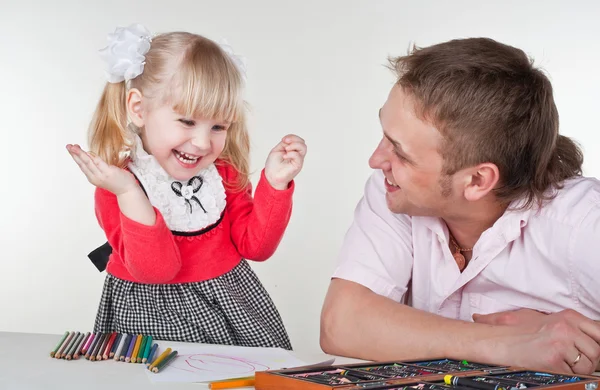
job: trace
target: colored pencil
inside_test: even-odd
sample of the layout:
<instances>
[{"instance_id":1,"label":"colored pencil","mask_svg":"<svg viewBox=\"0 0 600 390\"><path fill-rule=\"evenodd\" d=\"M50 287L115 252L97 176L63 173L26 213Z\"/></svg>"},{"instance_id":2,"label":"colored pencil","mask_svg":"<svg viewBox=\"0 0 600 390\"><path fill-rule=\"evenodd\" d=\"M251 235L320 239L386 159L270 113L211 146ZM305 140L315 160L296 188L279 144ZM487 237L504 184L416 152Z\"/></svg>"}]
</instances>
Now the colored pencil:
<instances>
[{"instance_id":1,"label":"colored pencil","mask_svg":"<svg viewBox=\"0 0 600 390\"><path fill-rule=\"evenodd\" d=\"M109 358L113 358L116 353L117 350L120 343L121 337L122 339L123 334L119 333L118 332L112 344L111 349L109 353Z\"/></svg>"},{"instance_id":2,"label":"colored pencil","mask_svg":"<svg viewBox=\"0 0 600 390\"><path fill-rule=\"evenodd\" d=\"M146 364L148 368L152 363L155 355L158 348L158 344L156 343L155 342L152 346L147 359Z\"/></svg>"},{"instance_id":3,"label":"colored pencil","mask_svg":"<svg viewBox=\"0 0 600 390\"><path fill-rule=\"evenodd\" d=\"M117 336L117 332L113 332L110 337L106 345L102 354L102 358L103 360L107 360L109 357L110 352L113 346L115 340Z\"/></svg>"},{"instance_id":4,"label":"colored pencil","mask_svg":"<svg viewBox=\"0 0 600 390\"><path fill-rule=\"evenodd\" d=\"M149 370L151 370L163 360L170 354L172 349L169 347L148 367Z\"/></svg>"},{"instance_id":5,"label":"colored pencil","mask_svg":"<svg viewBox=\"0 0 600 390\"><path fill-rule=\"evenodd\" d=\"M149 336L142 336L142 338L137 355L136 362L137 363L141 363L142 361L143 354L145 349L145 344L147 343L148 337Z\"/></svg>"},{"instance_id":6,"label":"colored pencil","mask_svg":"<svg viewBox=\"0 0 600 390\"><path fill-rule=\"evenodd\" d=\"M86 355L93 341L96 337L96 334L92 333L91 333L88 339L84 345L81 351L81 354Z\"/></svg>"},{"instance_id":7,"label":"colored pencil","mask_svg":"<svg viewBox=\"0 0 600 390\"><path fill-rule=\"evenodd\" d=\"M82 338L73 356L74 359L78 359L79 357L82 353L83 348L85 344L89 338L91 333L89 332L87 332Z\"/></svg>"},{"instance_id":8,"label":"colored pencil","mask_svg":"<svg viewBox=\"0 0 600 390\"><path fill-rule=\"evenodd\" d=\"M55 358L56 358L60 359L67 345L69 344L73 337L75 333L76 332L70 332L68 337L67 338L63 343L60 348L57 354L55 354Z\"/></svg>"},{"instance_id":9,"label":"colored pencil","mask_svg":"<svg viewBox=\"0 0 600 390\"><path fill-rule=\"evenodd\" d=\"M171 353L152 369L152 372L157 373L165 369L176 357L178 353L175 349L174 351L171 352Z\"/></svg>"},{"instance_id":10,"label":"colored pencil","mask_svg":"<svg viewBox=\"0 0 600 390\"><path fill-rule=\"evenodd\" d=\"M123 343L123 345L120 351L118 352L119 356L119 361L124 361L128 350L132 335L131 334L127 334Z\"/></svg>"},{"instance_id":11,"label":"colored pencil","mask_svg":"<svg viewBox=\"0 0 600 390\"><path fill-rule=\"evenodd\" d=\"M103 353L105 350L109 340L112 335L112 333L106 333L104 338L96 354L96 360L101 361L99 360L103 360Z\"/></svg>"},{"instance_id":12,"label":"colored pencil","mask_svg":"<svg viewBox=\"0 0 600 390\"><path fill-rule=\"evenodd\" d=\"M132 339L131 337L130 343L125 360L125 362L129 363L131 360L132 355L135 344L137 340L137 336L134 334L132 334Z\"/></svg>"},{"instance_id":13,"label":"colored pencil","mask_svg":"<svg viewBox=\"0 0 600 390\"><path fill-rule=\"evenodd\" d=\"M94 349L95 349L96 345L100 340L102 336L102 332L99 332L95 334L93 339L89 346L88 346L85 356L86 359L90 359L90 355L91 356Z\"/></svg>"},{"instance_id":14,"label":"colored pencil","mask_svg":"<svg viewBox=\"0 0 600 390\"><path fill-rule=\"evenodd\" d=\"M120 336L118 339L118 343L116 342L117 345L114 352L114 360L119 362L120 354L124 344L127 337L127 334L123 333L124 334L120 334Z\"/></svg>"},{"instance_id":15,"label":"colored pencil","mask_svg":"<svg viewBox=\"0 0 600 390\"><path fill-rule=\"evenodd\" d=\"M65 332L58 343L57 343L55 347L50 353L50 357L54 357L68 336L69 335L69 331L65 331Z\"/></svg>"},{"instance_id":16,"label":"colored pencil","mask_svg":"<svg viewBox=\"0 0 600 390\"><path fill-rule=\"evenodd\" d=\"M144 364L147 362L153 339L152 336L148 336L145 347L144 352L142 356L142 363Z\"/></svg>"},{"instance_id":17,"label":"colored pencil","mask_svg":"<svg viewBox=\"0 0 600 390\"><path fill-rule=\"evenodd\" d=\"M241 378L229 380L212 382L209 385L209 389L229 389L243 387L251 387L255 385L255 377L249 377L247 378Z\"/></svg>"},{"instance_id":18,"label":"colored pencil","mask_svg":"<svg viewBox=\"0 0 600 390\"><path fill-rule=\"evenodd\" d=\"M136 363L137 361L137 357L141 342L143 338L142 334L138 335L137 336L135 344L131 357L131 363Z\"/></svg>"},{"instance_id":19,"label":"colored pencil","mask_svg":"<svg viewBox=\"0 0 600 390\"><path fill-rule=\"evenodd\" d=\"M81 339L83 338L83 333L77 332L76 336L70 347L67 349L66 358L67 360L71 360Z\"/></svg>"},{"instance_id":20,"label":"colored pencil","mask_svg":"<svg viewBox=\"0 0 600 390\"><path fill-rule=\"evenodd\" d=\"M95 361L99 351L101 347L108 335L109 334L104 333L103 332L99 338L98 337L98 342L96 342L94 347L92 351L90 353L90 359L91 361Z\"/></svg>"}]
</instances>

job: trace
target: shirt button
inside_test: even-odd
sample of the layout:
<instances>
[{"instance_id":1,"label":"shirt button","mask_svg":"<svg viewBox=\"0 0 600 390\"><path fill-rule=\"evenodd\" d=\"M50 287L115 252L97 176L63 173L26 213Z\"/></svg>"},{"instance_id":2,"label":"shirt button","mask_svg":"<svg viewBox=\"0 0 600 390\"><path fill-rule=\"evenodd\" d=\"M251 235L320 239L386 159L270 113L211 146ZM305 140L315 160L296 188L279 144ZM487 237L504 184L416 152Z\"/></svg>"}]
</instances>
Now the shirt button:
<instances>
[{"instance_id":1,"label":"shirt button","mask_svg":"<svg viewBox=\"0 0 600 390\"><path fill-rule=\"evenodd\" d=\"M446 243L446 239L443 237L438 235L438 240L439 242L444 244Z\"/></svg>"}]
</instances>

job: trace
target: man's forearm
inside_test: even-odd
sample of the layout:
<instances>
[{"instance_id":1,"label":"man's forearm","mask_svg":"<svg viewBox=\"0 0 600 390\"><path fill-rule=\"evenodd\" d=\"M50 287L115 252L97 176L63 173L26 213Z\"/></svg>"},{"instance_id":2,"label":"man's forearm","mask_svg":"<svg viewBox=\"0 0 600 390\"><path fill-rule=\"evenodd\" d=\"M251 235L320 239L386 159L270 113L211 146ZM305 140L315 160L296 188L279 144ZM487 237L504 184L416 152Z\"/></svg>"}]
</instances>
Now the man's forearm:
<instances>
[{"instance_id":1,"label":"man's forearm","mask_svg":"<svg viewBox=\"0 0 600 390\"><path fill-rule=\"evenodd\" d=\"M373 360L416 359L439 358L469 359L485 363L491 363L499 358L494 353L502 337L512 335L513 331L508 327L498 327L449 319L400 304L372 292L363 286L343 280L337 279L332 281L323 309L321 324L321 346L325 352L337 355Z\"/></svg>"}]
</instances>

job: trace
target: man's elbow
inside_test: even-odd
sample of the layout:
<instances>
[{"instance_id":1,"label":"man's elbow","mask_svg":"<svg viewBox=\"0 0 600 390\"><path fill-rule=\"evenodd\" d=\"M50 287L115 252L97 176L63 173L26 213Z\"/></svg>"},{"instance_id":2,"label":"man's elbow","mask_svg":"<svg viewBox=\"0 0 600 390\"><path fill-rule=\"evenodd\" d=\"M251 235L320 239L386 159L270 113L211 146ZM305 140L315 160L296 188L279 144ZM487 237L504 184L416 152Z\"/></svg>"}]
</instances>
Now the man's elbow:
<instances>
[{"instance_id":1,"label":"man's elbow","mask_svg":"<svg viewBox=\"0 0 600 390\"><path fill-rule=\"evenodd\" d=\"M337 326L334 318L335 314L333 309L329 307L324 307L321 314L320 325L320 346L323 352L335 355L340 353L337 347L336 342L335 335L339 334L339 330L336 330Z\"/></svg>"},{"instance_id":2,"label":"man's elbow","mask_svg":"<svg viewBox=\"0 0 600 390\"><path fill-rule=\"evenodd\" d=\"M352 310L352 306L345 297L353 295L347 290L348 287L347 282L333 279L331 284L321 311L320 326L320 346L324 353L343 356L348 345L344 340L348 341L347 332L352 328L349 328L352 316L350 313Z\"/></svg>"}]
</instances>

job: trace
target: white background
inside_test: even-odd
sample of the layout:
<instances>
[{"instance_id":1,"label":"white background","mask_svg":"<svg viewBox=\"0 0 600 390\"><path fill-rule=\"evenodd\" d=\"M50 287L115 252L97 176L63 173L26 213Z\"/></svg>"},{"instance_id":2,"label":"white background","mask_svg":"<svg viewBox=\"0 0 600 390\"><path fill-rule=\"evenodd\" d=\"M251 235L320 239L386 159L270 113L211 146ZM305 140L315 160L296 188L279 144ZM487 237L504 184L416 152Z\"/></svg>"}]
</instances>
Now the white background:
<instances>
[{"instance_id":1,"label":"white background","mask_svg":"<svg viewBox=\"0 0 600 390\"><path fill-rule=\"evenodd\" d=\"M384 66L387 56L404 54L411 43L423 46L460 37L487 36L521 48L550 74L561 119L561 132L580 141L586 154L585 175L600 176L599 79L600 3L592 1L322 1L201 1L197 0L141 1L114 0L92 1L0 1L0 112L2 136L0 143L1 190L0 199L0 331L61 333L67 330L91 330L104 277L85 256L105 240L93 214L93 190L64 149L65 143L85 144L87 127L104 82L101 62L97 53L115 27L140 22L156 33L183 29L215 39L226 38L236 51L249 59L247 99L251 105L252 164L254 184L270 148L290 131L305 138L310 149L303 172L297 177L294 214L278 252L267 262L253 265L280 310L297 351L318 352L319 313L338 251L370 170L366 161L381 136L377 113L395 79Z\"/></svg>"}]
</instances>

